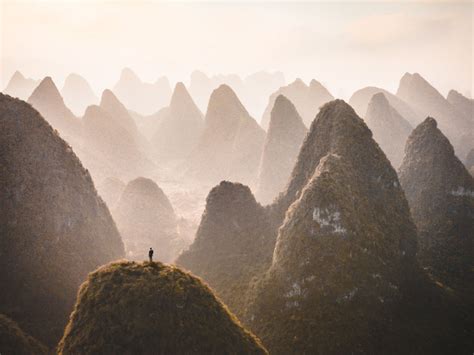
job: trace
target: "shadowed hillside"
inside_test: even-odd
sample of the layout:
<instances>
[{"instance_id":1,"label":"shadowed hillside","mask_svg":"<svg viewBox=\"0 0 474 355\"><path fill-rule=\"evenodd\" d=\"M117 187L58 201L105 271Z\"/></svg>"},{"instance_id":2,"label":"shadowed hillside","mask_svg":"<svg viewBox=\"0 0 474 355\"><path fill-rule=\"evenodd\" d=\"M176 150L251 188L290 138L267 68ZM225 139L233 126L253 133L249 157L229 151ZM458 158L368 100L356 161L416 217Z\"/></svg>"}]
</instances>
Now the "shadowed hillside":
<instances>
[{"instance_id":1,"label":"shadowed hillside","mask_svg":"<svg viewBox=\"0 0 474 355\"><path fill-rule=\"evenodd\" d=\"M0 182L0 283L2 287L0 294L0 311L18 322L23 329L48 345L54 345L62 331L73 304L77 288L88 273L102 264L123 256L124 252L121 238L107 207L97 193L91 178L68 144L64 142L38 112L25 102L0 94L0 123L3 131L0 137Z\"/></svg>"}]
</instances>

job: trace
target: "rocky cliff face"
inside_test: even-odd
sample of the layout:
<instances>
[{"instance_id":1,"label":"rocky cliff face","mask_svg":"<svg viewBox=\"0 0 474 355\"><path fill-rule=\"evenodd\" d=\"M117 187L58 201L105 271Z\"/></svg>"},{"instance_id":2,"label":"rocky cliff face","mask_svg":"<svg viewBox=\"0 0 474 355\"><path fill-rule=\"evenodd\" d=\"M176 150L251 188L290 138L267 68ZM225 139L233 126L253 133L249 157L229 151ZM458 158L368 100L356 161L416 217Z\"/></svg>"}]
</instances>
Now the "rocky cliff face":
<instances>
[{"instance_id":1,"label":"rocky cliff face","mask_svg":"<svg viewBox=\"0 0 474 355\"><path fill-rule=\"evenodd\" d=\"M269 227L268 219L263 208L256 201L249 188L240 184L223 181L217 186L212 189L208 196L205 210L193 244L178 257L177 264L189 270L196 275L202 277L216 292L219 297L240 317L243 313L246 301L245 295L252 278L266 270L270 264L274 243L274 238Z\"/></svg>"},{"instance_id":2,"label":"rocky cliff face","mask_svg":"<svg viewBox=\"0 0 474 355\"><path fill-rule=\"evenodd\" d=\"M80 120L76 118L70 110L65 104L63 99L51 77L46 77L41 82L28 99L28 103L32 105L60 134L62 138L75 147L80 139L82 133Z\"/></svg>"},{"instance_id":3,"label":"rocky cliff face","mask_svg":"<svg viewBox=\"0 0 474 355\"><path fill-rule=\"evenodd\" d=\"M25 102L0 94L0 118L2 130L0 137L0 166L0 201L0 274L2 289L0 296L0 311L15 319L24 330L51 346L55 344L62 331L73 304L77 289L88 273L102 264L124 256L124 250L120 235L106 205L98 195L90 176L67 143L62 140L36 110Z\"/></svg>"},{"instance_id":4,"label":"rocky cliff face","mask_svg":"<svg viewBox=\"0 0 474 355\"><path fill-rule=\"evenodd\" d=\"M228 179L249 184L254 183L257 175L259 161L265 137L265 133L248 113L235 94L229 86L222 85L212 93L205 119L204 130L198 144L191 154L189 160L190 174L196 178L214 183L224 179Z\"/></svg>"},{"instance_id":5,"label":"rocky cliff face","mask_svg":"<svg viewBox=\"0 0 474 355\"><path fill-rule=\"evenodd\" d=\"M391 106L414 127L421 122L424 118L422 114L418 112L402 99L384 89L376 87L365 87L353 93L353 94L349 100L349 103L360 117L364 118L366 114L369 103L373 96L379 93L382 93L388 101Z\"/></svg>"},{"instance_id":6,"label":"rocky cliff face","mask_svg":"<svg viewBox=\"0 0 474 355\"><path fill-rule=\"evenodd\" d=\"M23 100L29 99L28 98L39 83L39 81L29 78L25 78L21 72L16 71L11 78L7 85L3 91L3 93Z\"/></svg>"},{"instance_id":7,"label":"rocky cliff face","mask_svg":"<svg viewBox=\"0 0 474 355\"><path fill-rule=\"evenodd\" d=\"M422 113L423 117L434 117L437 121L440 129L448 138L452 143L458 156L465 157L468 151L473 148L474 136L474 122L472 116L468 116L454 106L447 100L432 86L423 78L418 73L412 74L406 73L402 78L397 92L397 96L404 100L417 110Z\"/></svg>"},{"instance_id":8,"label":"rocky cliff face","mask_svg":"<svg viewBox=\"0 0 474 355\"><path fill-rule=\"evenodd\" d=\"M255 287L252 304L246 317L249 325L259 334L269 350L275 353L320 353L375 352L384 348L373 339L374 334L382 333L390 321L391 314L403 298L401 289L408 271L416 269L416 229L410 217L408 206L395 171L372 137L371 132L350 106L339 99L323 106L304 143L286 193L280 200L282 204L291 195L293 201L279 230L271 267Z\"/></svg>"},{"instance_id":9,"label":"rocky cliff face","mask_svg":"<svg viewBox=\"0 0 474 355\"><path fill-rule=\"evenodd\" d=\"M264 145L259 171L257 190L257 197L259 201L265 204L271 203L276 196L284 190L296 161L301 145L307 133L307 129L304 124L294 105L285 96L281 95L276 98L272 112L269 126Z\"/></svg>"},{"instance_id":10,"label":"rocky cliff face","mask_svg":"<svg viewBox=\"0 0 474 355\"><path fill-rule=\"evenodd\" d=\"M65 104L78 116L82 116L85 110L89 105L93 105L98 103L98 99L88 82L81 76L73 73L67 76L63 87L61 91L61 94L64 99Z\"/></svg>"},{"instance_id":11,"label":"rocky cliff face","mask_svg":"<svg viewBox=\"0 0 474 355\"><path fill-rule=\"evenodd\" d=\"M412 130L412 126L391 106L383 93L379 93L374 95L369 103L365 119L366 124L371 130L375 140L380 146L395 168L399 167L404 156L404 150L406 141Z\"/></svg>"},{"instance_id":12,"label":"rocky cliff face","mask_svg":"<svg viewBox=\"0 0 474 355\"><path fill-rule=\"evenodd\" d=\"M268 129L271 115L271 111L274 105L276 99L279 95L283 95L289 99L295 106L298 112L301 116L306 126L309 127L319 111L320 106L334 99L334 98L324 86L315 80L313 79L308 87L301 79L297 79L292 83L281 88L270 96L269 101L262 118L262 126L264 129Z\"/></svg>"},{"instance_id":13,"label":"rocky cliff face","mask_svg":"<svg viewBox=\"0 0 474 355\"><path fill-rule=\"evenodd\" d=\"M173 208L168 198L153 180L140 177L128 183L119 200L116 208L113 212L114 218L124 241L127 257L133 260L147 260L149 247L154 247L154 259L164 262L172 262L176 256L176 245L178 236L177 225L177 218Z\"/></svg>"},{"instance_id":14,"label":"rocky cliff face","mask_svg":"<svg viewBox=\"0 0 474 355\"><path fill-rule=\"evenodd\" d=\"M204 123L202 115L186 89L183 83L177 83L171 99L170 105L163 118L162 117L152 140L153 146L158 159L162 161L174 160L187 158L191 152L196 146L202 133Z\"/></svg>"},{"instance_id":15,"label":"rocky cliff face","mask_svg":"<svg viewBox=\"0 0 474 355\"><path fill-rule=\"evenodd\" d=\"M472 272L474 256L473 252L474 222L474 180L465 167L455 155L452 145L438 128L436 120L428 118L419 125L409 137L406 148L406 155L400 168L399 174L401 183L410 205L413 218L418 228L420 244L419 258L422 265L430 268L433 273L451 287L472 287Z\"/></svg>"},{"instance_id":16,"label":"rocky cliff face","mask_svg":"<svg viewBox=\"0 0 474 355\"><path fill-rule=\"evenodd\" d=\"M233 354L263 354L267 353L257 338L241 326L237 320L214 295L212 291L201 281L177 268L159 263L145 263L121 262L106 265L90 275L87 281L82 285L75 308L58 349L59 354L84 353L108 353L145 354L149 353L172 354L194 353L201 354L228 353Z\"/></svg>"}]
</instances>

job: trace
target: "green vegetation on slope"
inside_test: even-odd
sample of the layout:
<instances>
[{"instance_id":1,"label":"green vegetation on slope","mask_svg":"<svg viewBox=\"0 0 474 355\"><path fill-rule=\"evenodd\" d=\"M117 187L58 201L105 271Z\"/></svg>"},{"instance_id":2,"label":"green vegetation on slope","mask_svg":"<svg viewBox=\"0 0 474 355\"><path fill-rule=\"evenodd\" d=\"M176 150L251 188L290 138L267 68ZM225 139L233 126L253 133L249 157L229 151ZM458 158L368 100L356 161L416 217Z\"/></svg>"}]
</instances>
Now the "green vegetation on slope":
<instances>
[{"instance_id":1,"label":"green vegetation on slope","mask_svg":"<svg viewBox=\"0 0 474 355\"><path fill-rule=\"evenodd\" d=\"M188 354L266 354L265 350L258 339L240 325L238 321L214 295L210 289L199 279L175 267L159 263L140 263L121 261L106 265L89 275L88 280L81 286L75 308L58 349L60 354Z\"/></svg>"}]
</instances>

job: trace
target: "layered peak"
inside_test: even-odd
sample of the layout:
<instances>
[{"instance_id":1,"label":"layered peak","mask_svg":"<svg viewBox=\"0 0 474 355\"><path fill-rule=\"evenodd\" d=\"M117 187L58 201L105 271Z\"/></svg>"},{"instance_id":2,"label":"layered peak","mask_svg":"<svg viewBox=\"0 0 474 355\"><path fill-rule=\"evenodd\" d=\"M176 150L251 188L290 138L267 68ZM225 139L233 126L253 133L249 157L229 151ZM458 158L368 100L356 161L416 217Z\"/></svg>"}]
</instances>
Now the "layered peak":
<instances>
[{"instance_id":1,"label":"layered peak","mask_svg":"<svg viewBox=\"0 0 474 355\"><path fill-rule=\"evenodd\" d=\"M170 105L170 109L174 112L180 112L187 113L193 115L202 116L201 112L200 112L189 93L185 86L182 82L178 82L175 87L171 100Z\"/></svg>"},{"instance_id":2,"label":"layered peak","mask_svg":"<svg viewBox=\"0 0 474 355\"><path fill-rule=\"evenodd\" d=\"M16 70L10 80L11 82L20 81L26 80L25 76L18 70L17 71Z\"/></svg>"},{"instance_id":3,"label":"layered peak","mask_svg":"<svg viewBox=\"0 0 474 355\"><path fill-rule=\"evenodd\" d=\"M50 105L56 105L61 106L65 105L62 97L57 87L51 77L47 76L40 83L33 92L28 100L28 102L34 106L37 103L41 103L46 102Z\"/></svg>"},{"instance_id":4,"label":"layered peak","mask_svg":"<svg viewBox=\"0 0 474 355\"><path fill-rule=\"evenodd\" d=\"M217 122L238 122L239 119L243 117L250 117L247 111L231 87L225 84L222 84L212 92L210 97L206 115L206 123L211 124Z\"/></svg>"},{"instance_id":5,"label":"layered peak","mask_svg":"<svg viewBox=\"0 0 474 355\"><path fill-rule=\"evenodd\" d=\"M17 97L23 100L27 100L36 86L38 84L36 80L25 78L21 72L17 70L13 75L7 85L3 92L13 97Z\"/></svg>"},{"instance_id":6,"label":"layered peak","mask_svg":"<svg viewBox=\"0 0 474 355\"><path fill-rule=\"evenodd\" d=\"M288 98L295 106L298 112L301 116L306 126L309 126L317 114L320 107L325 103L334 99L332 95L320 83L313 79L308 87L301 79L296 79L293 83L282 87L271 95L269 101L262 118L262 127L267 129L270 121L271 111L277 96L282 94Z\"/></svg>"},{"instance_id":7,"label":"layered peak","mask_svg":"<svg viewBox=\"0 0 474 355\"><path fill-rule=\"evenodd\" d=\"M170 105L167 109L161 116L162 117L157 129L152 138L152 143L155 149L157 158L162 161L183 159L188 157L192 150L196 146L202 132L204 123L202 118L202 114L192 99L183 83L180 82L176 84L171 100Z\"/></svg>"},{"instance_id":8,"label":"layered peak","mask_svg":"<svg viewBox=\"0 0 474 355\"><path fill-rule=\"evenodd\" d=\"M144 177L140 177L129 182L122 194L114 212L114 218L123 238L128 259L143 260L146 256L149 247L154 247L156 260L167 262L172 262L176 256L177 220L174 210L168 198L162 190L153 180Z\"/></svg>"},{"instance_id":9,"label":"layered peak","mask_svg":"<svg viewBox=\"0 0 474 355\"><path fill-rule=\"evenodd\" d=\"M140 83L141 81L141 80L135 72L129 68L124 68L121 73L120 80L120 81L131 82L136 82Z\"/></svg>"},{"instance_id":10,"label":"layered peak","mask_svg":"<svg viewBox=\"0 0 474 355\"><path fill-rule=\"evenodd\" d=\"M297 156L303 140L307 133L307 129L304 124L294 105L284 95L280 95L275 99L275 104L272 110L269 127L265 141L260 165L257 192L258 199L263 203L271 203L277 194L283 191L296 161Z\"/></svg>"},{"instance_id":11,"label":"layered peak","mask_svg":"<svg viewBox=\"0 0 474 355\"><path fill-rule=\"evenodd\" d=\"M65 103L78 115L82 115L86 107L92 104L97 104L98 99L92 89L88 82L81 76L77 74L73 73L66 78L61 94L63 95Z\"/></svg>"},{"instance_id":12,"label":"layered peak","mask_svg":"<svg viewBox=\"0 0 474 355\"><path fill-rule=\"evenodd\" d=\"M153 350L166 354L179 354L193 352L202 354L223 353L261 354L267 353L257 338L241 326L236 319L201 280L175 267L157 263L136 263L124 261L103 266L90 275L79 291L76 306L59 347L59 354L84 353L120 353L135 354L148 353Z\"/></svg>"},{"instance_id":13,"label":"layered peak","mask_svg":"<svg viewBox=\"0 0 474 355\"><path fill-rule=\"evenodd\" d=\"M143 177L139 177L129 182L126 187L123 193L122 198L128 198L128 196L140 196L152 200L173 212L173 209L169 200L162 190L153 180Z\"/></svg>"},{"instance_id":14,"label":"layered peak","mask_svg":"<svg viewBox=\"0 0 474 355\"><path fill-rule=\"evenodd\" d=\"M372 98L368 106L367 112L365 116L365 121L372 132L376 141L377 141L389 159L396 168L400 165L404 155L404 149L406 141L412 130L411 126L389 103L384 93L377 93Z\"/></svg>"},{"instance_id":15,"label":"layered peak","mask_svg":"<svg viewBox=\"0 0 474 355\"><path fill-rule=\"evenodd\" d=\"M137 142L138 145L139 143L138 131L135 122L130 115L127 109L111 90L107 89L102 93L102 95L100 103L100 107L111 115L112 119L125 128L134 138Z\"/></svg>"}]
</instances>

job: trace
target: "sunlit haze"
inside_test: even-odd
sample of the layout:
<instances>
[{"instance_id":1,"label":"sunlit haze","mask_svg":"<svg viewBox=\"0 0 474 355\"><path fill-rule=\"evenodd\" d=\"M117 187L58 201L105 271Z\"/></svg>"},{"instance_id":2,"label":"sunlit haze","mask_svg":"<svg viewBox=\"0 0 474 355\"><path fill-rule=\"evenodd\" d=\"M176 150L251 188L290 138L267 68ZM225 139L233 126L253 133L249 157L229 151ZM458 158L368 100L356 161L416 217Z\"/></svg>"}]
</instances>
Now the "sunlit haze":
<instances>
[{"instance_id":1,"label":"sunlit haze","mask_svg":"<svg viewBox=\"0 0 474 355\"><path fill-rule=\"evenodd\" d=\"M4 87L15 70L19 70L27 77L38 79L50 74L60 86L68 74L74 72L83 75L93 86L97 93L115 83L124 67L130 67L145 81L153 82L160 76L167 76L172 84L177 81L189 82L190 72L200 70L209 75L235 73L243 77L261 70L283 72L288 83L300 76L306 83L314 77L325 85L335 96L347 99L356 89L370 85L383 87L395 92L401 76L406 72L419 72L444 94L453 88L466 95L472 93L472 41L473 4L469 2L356 2L274 3L262 2L240 3L186 3L75 1L7 1L0 4L1 58L1 81Z\"/></svg>"}]
</instances>

